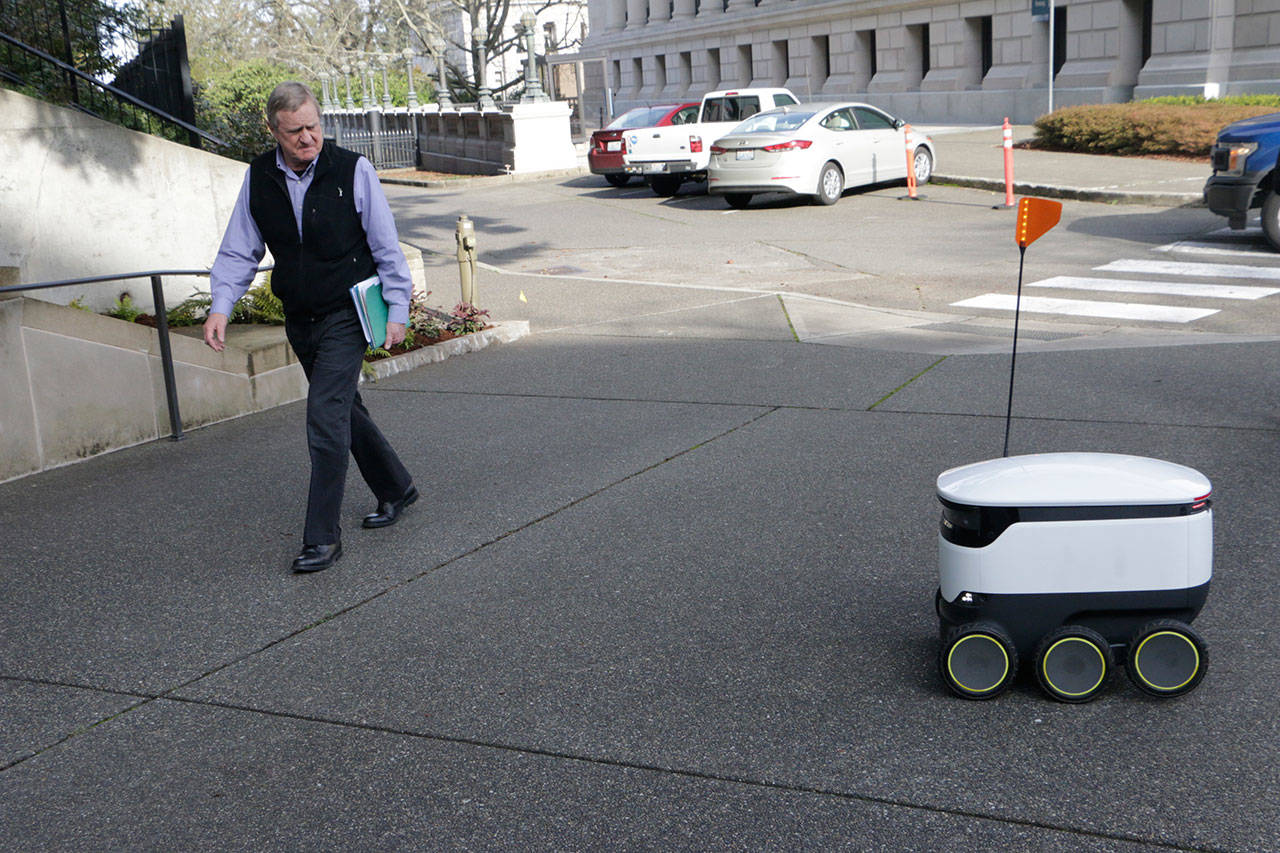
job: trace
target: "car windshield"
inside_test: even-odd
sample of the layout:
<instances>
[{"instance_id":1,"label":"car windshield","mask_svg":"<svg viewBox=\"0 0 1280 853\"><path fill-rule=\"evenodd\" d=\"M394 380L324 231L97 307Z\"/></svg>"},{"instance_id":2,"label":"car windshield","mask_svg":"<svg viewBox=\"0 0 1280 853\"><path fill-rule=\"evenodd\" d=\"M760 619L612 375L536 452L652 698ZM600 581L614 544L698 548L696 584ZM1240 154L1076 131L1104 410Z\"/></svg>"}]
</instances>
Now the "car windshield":
<instances>
[{"instance_id":1,"label":"car windshield","mask_svg":"<svg viewBox=\"0 0 1280 853\"><path fill-rule=\"evenodd\" d=\"M607 125L606 129L620 129L653 126L659 121L671 110L671 106L659 106L657 107L641 107L632 109L623 114Z\"/></svg>"},{"instance_id":2,"label":"car windshield","mask_svg":"<svg viewBox=\"0 0 1280 853\"><path fill-rule=\"evenodd\" d=\"M747 120L735 128L733 133L739 134L788 132L796 130L814 115L814 111L804 110L790 110L786 111L772 111L759 114Z\"/></svg>"}]
</instances>

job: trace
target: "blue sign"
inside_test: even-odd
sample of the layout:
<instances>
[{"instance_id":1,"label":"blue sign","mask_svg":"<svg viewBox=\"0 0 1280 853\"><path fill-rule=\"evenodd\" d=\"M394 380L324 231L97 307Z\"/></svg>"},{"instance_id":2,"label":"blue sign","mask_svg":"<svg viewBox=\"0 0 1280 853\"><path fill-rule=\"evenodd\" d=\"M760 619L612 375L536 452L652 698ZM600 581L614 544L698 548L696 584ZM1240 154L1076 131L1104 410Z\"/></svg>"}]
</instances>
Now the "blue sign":
<instances>
[{"instance_id":1,"label":"blue sign","mask_svg":"<svg viewBox=\"0 0 1280 853\"><path fill-rule=\"evenodd\" d=\"M1031 0L1032 21L1047 21L1050 13L1050 0Z\"/></svg>"}]
</instances>

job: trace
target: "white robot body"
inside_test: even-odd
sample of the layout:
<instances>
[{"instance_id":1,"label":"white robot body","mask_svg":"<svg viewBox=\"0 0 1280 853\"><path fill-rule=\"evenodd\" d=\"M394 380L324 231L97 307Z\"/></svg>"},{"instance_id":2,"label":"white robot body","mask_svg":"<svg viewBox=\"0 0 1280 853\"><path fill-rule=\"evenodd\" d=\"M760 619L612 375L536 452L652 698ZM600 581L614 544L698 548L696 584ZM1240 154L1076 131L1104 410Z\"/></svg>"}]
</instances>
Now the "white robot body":
<instances>
[{"instance_id":1,"label":"white robot body","mask_svg":"<svg viewBox=\"0 0 1280 853\"><path fill-rule=\"evenodd\" d=\"M937 480L937 492L943 507L939 541L940 584L936 599L941 635L959 647L968 627L991 625L987 633L1007 638L1009 656L1042 659L1045 639L1069 626L1065 635L1085 656L1061 654L1060 670L1051 658L1044 673L1062 684L1071 683L1066 671L1086 666L1095 654L1110 655L1111 649L1092 652L1091 647L1126 648L1144 627L1173 620L1185 628L1203 607L1212 575L1213 549L1209 479L1191 468L1150 458L1100 453L1049 453L994 459L945 471ZM964 679L983 683L954 656L943 672L953 689L965 696ZM1204 649L1179 635L1169 642L1180 667ZM1157 687L1183 671L1171 666L1149 680ZM1045 687L1056 698L1072 701L1069 693ZM1156 673L1154 654L1147 654L1148 670ZM1197 656L1194 670L1197 680L1204 671Z\"/></svg>"}]
</instances>

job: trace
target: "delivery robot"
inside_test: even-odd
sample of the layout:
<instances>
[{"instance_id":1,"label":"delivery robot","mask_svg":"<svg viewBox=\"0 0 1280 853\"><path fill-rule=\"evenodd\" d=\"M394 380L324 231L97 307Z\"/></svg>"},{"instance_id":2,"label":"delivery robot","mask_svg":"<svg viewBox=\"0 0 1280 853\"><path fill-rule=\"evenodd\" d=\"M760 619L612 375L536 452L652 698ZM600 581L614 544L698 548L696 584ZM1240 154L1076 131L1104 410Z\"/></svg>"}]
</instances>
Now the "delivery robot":
<instances>
[{"instance_id":1,"label":"delivery robot","mask_svg":"<svg viewBox=\"0 0 1280 853\"><path fill-rule=\"evenodd\" d=\"M941 638L939 669L949 689L967 699L989 699L1006 690L1022 661L1031 661L1040 687L1052 698L1069 703L1089 702L1106 686L1117 654L1122 655L1128 676L1140 690L1157 697L1179 696L1197 687L1209 664L1204 640L1189 626L1205 603L1212 573L1212 520L1210 480L1193 468L1149 458L1105 453L1080 452L1032 454L993 459L947 470L937 478L937 492L942 508L939 548L940 585L935 598Z\"/></svg>"}]
</instances>

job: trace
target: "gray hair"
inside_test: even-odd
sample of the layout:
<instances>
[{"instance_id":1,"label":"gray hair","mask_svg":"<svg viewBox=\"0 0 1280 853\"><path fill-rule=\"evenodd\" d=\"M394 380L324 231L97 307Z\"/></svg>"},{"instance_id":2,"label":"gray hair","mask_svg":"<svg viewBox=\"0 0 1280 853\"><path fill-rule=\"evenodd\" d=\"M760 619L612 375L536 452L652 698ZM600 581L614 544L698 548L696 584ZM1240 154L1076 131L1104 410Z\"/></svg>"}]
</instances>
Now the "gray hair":
<instances>
[{"instance_id":1,"label":"gray hair","mask_svg":"<svg viewBox=\"0 0 1280 853\"><path fill-rule=\"evenodd\" d=\"M286 81L276 86L268 97L266 107L266 120L272 129L278 129L278 122L277 117L280 112L295 112L308 102L314 105L318 115L323 114L320 105L312 91L304 84L294 81Z\"/></svg>"}]
</instances>

